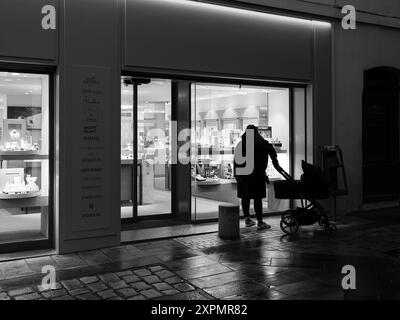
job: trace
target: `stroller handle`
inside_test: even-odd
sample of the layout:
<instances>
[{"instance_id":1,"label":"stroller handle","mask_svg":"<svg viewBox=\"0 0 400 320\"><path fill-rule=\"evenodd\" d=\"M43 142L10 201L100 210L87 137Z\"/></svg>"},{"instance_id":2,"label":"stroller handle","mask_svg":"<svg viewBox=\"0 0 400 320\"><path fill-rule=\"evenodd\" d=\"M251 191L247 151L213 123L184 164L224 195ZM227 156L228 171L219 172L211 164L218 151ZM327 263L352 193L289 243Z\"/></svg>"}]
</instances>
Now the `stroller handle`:
<instances>
[{"instance_id":1,"label":"stroller handle","mask_svg":"<svg viewBox=\"0 0 400 320\"><path fill-rule=\"evenodd\" d=\"M290 176L291 175L284 170L285 169L279 168L281 169L277 171L287 180L290 181L294 181L294 179Z\"/></svg>"}]
</instances>

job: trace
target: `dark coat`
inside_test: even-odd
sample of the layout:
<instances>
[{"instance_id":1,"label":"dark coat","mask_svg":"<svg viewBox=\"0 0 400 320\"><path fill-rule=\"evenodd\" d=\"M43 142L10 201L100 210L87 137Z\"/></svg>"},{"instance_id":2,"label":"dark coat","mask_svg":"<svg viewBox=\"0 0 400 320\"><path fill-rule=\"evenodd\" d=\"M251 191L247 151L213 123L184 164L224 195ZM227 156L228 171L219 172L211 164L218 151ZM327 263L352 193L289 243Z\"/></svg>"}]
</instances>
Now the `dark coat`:
<instances>
[{"instance_id":1,"label":"dark coat","mask_svg":"<svg viewBox=\"0 0 400 320\"><path fill-rule=\"evenodd\" d=\"M266 171L268 164L268 156L271 157L274 166L279 166L277 159L277 154L273 146L260 135L255 133L254 142L254 169L250 175L238 175L236 171L240 167L245 167L246 163L240 165L236 161L236 157L235 155L234 168L234 172L237 182L237 196L240 198L247 198L251 199L260 198L266 198L266 183L270 183L265 171ZM242 140L236 147L235 154L237 154L239 145L242 144L242 156L246 156L246 134L243 133Z\"/></svg>"}]
</instances>

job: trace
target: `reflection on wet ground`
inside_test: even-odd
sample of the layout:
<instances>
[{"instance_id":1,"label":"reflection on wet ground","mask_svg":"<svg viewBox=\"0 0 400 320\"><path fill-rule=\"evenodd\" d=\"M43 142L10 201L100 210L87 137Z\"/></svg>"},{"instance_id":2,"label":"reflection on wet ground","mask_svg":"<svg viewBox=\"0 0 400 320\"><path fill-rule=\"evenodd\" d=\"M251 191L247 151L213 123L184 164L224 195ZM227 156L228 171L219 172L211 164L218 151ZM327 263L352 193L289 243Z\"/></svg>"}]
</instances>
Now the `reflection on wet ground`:
<instances>
[{"instance_id":1,"label":"reflection on wet ground","mask_svg":"<svg viewBox=\"0 0 400 320\"><path fill-rule=\"evenodd\" d=\"M304 228L297 237L283 236L279 228L279 218L271 218L272 230L241 229L241 240L231 241L219 239L217 233L134 244L62 256L58 255L0 263L0 299L194 299L396 299L400 298L400 224L393 223L393 219L383 220L348 216L340 219L338 235L328 236L316 226ZM46 291L39 287L42 278L41 271L42 266L51 264L57 269L57 290ZM346 265L353 265L356 271L356 290L343 290L341 283L344 276L341 269Z\"/></svg>"}]
</instances>

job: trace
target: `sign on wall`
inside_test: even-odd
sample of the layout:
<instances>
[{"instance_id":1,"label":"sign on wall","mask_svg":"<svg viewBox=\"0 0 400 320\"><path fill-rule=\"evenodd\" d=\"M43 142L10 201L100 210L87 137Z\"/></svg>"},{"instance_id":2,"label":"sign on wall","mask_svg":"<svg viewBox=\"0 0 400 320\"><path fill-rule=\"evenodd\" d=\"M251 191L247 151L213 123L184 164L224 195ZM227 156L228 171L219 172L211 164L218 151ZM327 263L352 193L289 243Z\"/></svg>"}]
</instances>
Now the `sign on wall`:
<instances>
[{"instance_id":1,"label":"sign on wall","mask_svg":"<svg viewBox=\"0 0 400 320\"><path fill-rule=\"evenodd\" d=\"M110 193L106 190L109 186L108 176L106 135L107 135L108 108L110 104L111 84L111 73L110 68L102 67L74 66L72 74L73 81L72 90L72 105L74 112L73 136L71 140L73 144L72 149L72 195L71 232L90 231L110 228L109 199Z\"/></svg>"}]
</instances>

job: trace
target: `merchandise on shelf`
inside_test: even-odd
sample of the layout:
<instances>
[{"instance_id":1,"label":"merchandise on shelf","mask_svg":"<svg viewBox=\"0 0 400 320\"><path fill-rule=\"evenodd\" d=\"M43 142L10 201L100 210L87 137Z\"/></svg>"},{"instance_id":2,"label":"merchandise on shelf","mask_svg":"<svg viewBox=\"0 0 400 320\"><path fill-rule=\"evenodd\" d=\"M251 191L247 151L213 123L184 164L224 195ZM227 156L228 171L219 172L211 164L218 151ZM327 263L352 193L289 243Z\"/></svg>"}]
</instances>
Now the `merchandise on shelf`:
<instances>
[{"instance_id":1,"label":"merchandise on shelf","mask_svg":"<svg viewBox=\"0 0 400 320\"><path fill-rule=\"evenodd\" d=\"M40 191L39 187L36 183L37 177L32 177L28 174L26 178L26 184L20 176L16 176L14 177L12 182L6 182L6 183L2 190L2 193L8 195L27 195L32 193L36 193Z\"/></svg>"},{"instance_id":2,"label":"merchandise on shelf","mask_svg":"<svg viewBox=\"0 0 400 320\"><path fill-rule=\"evenodd\" d=\"M33 142L32 135L27 135L26 124L26 119L3 119L2 138L0 149L0 151L5 152L13 152L28 151L35 152L39 150L39 144Z\"/></svg>"}]
</instances>

